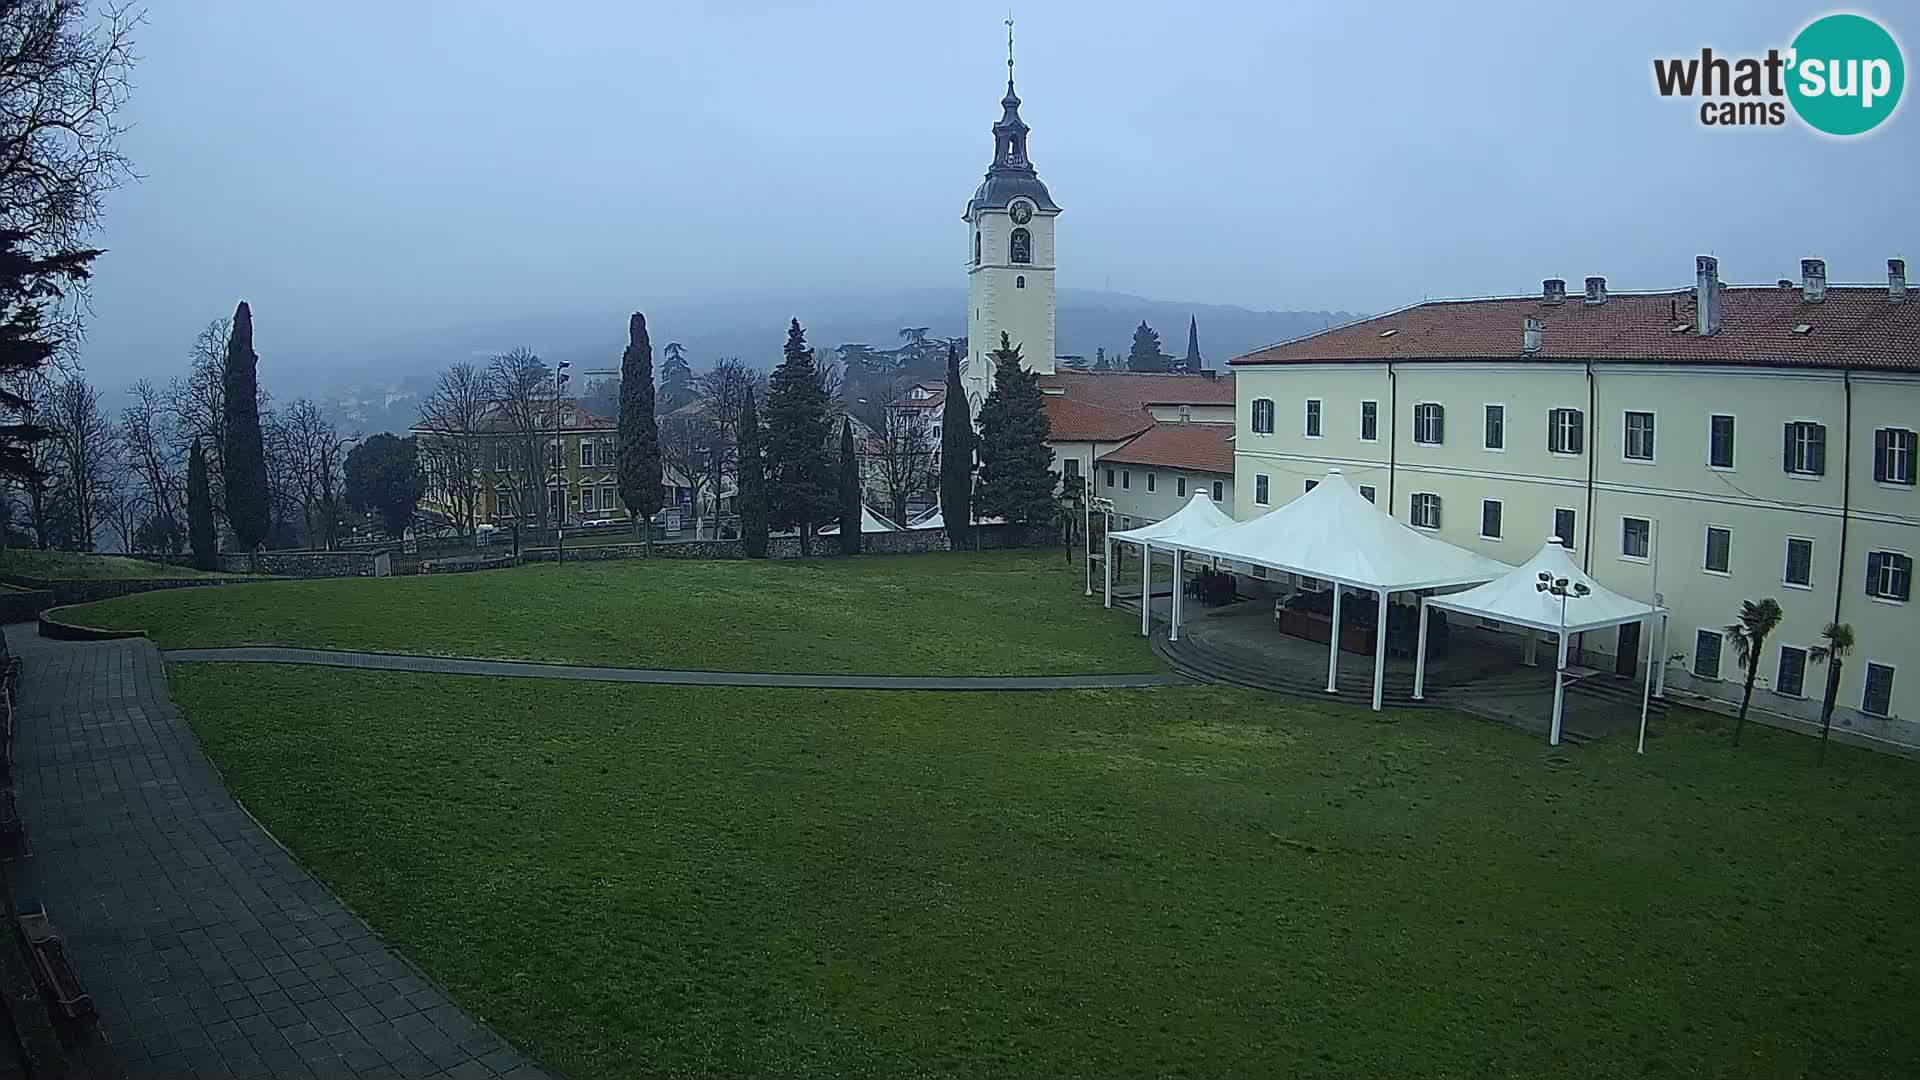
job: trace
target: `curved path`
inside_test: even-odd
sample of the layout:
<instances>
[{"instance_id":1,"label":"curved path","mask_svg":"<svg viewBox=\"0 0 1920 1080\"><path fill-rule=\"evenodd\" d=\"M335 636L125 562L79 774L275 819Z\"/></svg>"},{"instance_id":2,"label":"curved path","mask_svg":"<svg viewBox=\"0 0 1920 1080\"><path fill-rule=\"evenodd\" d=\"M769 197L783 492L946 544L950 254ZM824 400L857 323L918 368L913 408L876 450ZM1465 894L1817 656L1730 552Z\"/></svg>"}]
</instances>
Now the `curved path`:
<instances>
[{"instance_id":1,"label":"curved path","mask_svg":"<svg viewBox=\"0 0 1920 1080\"><path fill-rule=\"evenodd\" d=\"M87 1077L507 1077L524 1080L547 1076L456 1005L298 865L229 793L168 695L159 651L146 639L70 643L38 637L30 623L6 627L7 643L23 661L12 780L26 831L27 855L3 864L12 896L36 898L66 936L69 954L97 1009L97 1023L75 1050L72 1075Z\"/></svg>"},{"instance_id":2,"label":"curved path","mask_svg":"<svg viewBox=\"0 0 1920 1080\"><path fill-rule=\"evenodd\" d=\"M1000 691L1073 690L1156 687L1189 684L1192 680L1177 674L1096 674L1049 676L908 676L790 673L757 673L613 667L267 646L176 649L162 654L167 662L230 662L286 664L392 671L668 685L762 687L869 690Z\"/></svg>"}]
</instances>

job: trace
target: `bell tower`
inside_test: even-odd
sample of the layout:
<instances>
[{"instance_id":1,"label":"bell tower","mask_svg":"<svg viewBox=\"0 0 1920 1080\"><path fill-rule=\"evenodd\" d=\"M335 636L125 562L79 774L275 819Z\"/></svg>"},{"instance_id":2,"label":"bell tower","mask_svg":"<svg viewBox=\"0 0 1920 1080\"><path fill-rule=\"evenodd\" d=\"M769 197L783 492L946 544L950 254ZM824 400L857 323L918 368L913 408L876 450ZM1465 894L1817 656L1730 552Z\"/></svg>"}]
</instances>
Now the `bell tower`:
<instances>
[{"instance_id":1,"label":"bell tower","mask_svg":"<svg viewBox=\"0 0 1920 1080\"><path fill-rule=\"evenodd\" d=\"M1029 129L1018 114L1021 101L1014 89L1013 24L1008 20L1008 78L1001 119L991 127L996 142L993 161L965 210L968 280L968 353L962 374L974 416L991 388L993 376L992 352L999 347L1002 331L1021 349L1023 368L1048 375L1055 371L1055 261L1054 220L1061 211L1038 176L1029 155Z\"/></svg>"}]
</instances>

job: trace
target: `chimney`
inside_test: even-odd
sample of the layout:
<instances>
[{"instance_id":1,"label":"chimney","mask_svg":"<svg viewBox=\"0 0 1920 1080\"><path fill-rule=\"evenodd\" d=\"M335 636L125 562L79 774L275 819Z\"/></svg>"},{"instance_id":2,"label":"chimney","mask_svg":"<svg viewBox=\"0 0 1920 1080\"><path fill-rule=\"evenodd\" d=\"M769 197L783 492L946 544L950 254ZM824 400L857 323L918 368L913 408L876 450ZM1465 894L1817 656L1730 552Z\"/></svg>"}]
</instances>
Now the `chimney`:
<instances>
[{"instance_id":1,"label":"chimney","mask_svg":"<svg viewBox=\"0 0 1920 1080\"><path fill-rule=\"evenodd\" d=\"M1792 290L1795 286L1791 279L1781 278L1776 281L1779 289L1786 290Z\"/></svg>"},{"instance_id":2,"label":"chimney","mask_svg":"<svg viewBox=\"0 0 1920 1080\"><path fill-rule=\"evenodd\" d=\"M1802 289L1802 300L1806 303L1823 303L1826 291L1826 268L1824 260L1813 258L1801 259Z\"/></svg>"},{"instance_id":3,"label":"chimney","mask_svg":"<svg viewBox=\"0 0 1920 1080\"><path fill-rule=\"evenodd\" d=\"M1552 305L1562 304L1565 300L1565 280L1558 278L1543 279L1543 302Z\"/></svg>"},{"instance_id":4,"label":"chimney","mask_svg":"<svg viewBox=\"0 0 1920 1080\"><path fill-rule=\"evenodd\" d=\"M1701 255L1696 257L1696 276L1695 297L1697 332L1705 337L1716 334L1720 328L1722 299L1720 295L1717 258L1709 255Z\"/></svg>"},{"instance_id":5,"label":"chimney","mask_svg":"<svg viewBox=\"0 0 1920 1080\"><path fill-rule=\"evenodd\" d=\"M1904 259L1896 258L1890 258L1887 263L1888 268L1889 296L1890 302L1898 304L1905 301L1907 293L1907 286Z\"/></svg>"},{"instance_id":6,"label":"chimney","mask_svg":"<svg viewBox=\"0 0 1920 1080\"><path fill-rule=\"evenodd\" d=\"M1541 348L1543 333L1543 322L1538 316L1525 316L1523 324L1523 353L1530 355L1537 353Z\"/></svg>"},{"instance_id":7,"label":"chimney","mask_svg":"<svg viewBox=\"0 0 1920 1080\"><path fill-rule=\"evenodd\" d=\"M1607 302L1606 279L1602 276L1588 276L1585 280L1585 303L1591 305L1605 304Z\"/></svg>"}]
</instances>

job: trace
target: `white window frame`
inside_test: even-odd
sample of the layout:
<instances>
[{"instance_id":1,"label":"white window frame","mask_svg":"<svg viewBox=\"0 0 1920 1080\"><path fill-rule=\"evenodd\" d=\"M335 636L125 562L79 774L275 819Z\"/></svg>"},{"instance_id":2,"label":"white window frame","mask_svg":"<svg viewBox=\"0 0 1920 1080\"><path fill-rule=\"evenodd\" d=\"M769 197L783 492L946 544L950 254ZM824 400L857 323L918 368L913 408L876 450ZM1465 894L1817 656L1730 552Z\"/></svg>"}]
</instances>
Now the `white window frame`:
<instances>
[{"instance_id":1,"label":"white window frame","mask_svg":"<svg viewBox=\"0 0 1920 1080\"><path fill-rule=\"evenodd\" d=\"M1783 550L1783 572L1782 581L1783 587L1805 590L1812 590L1813 564L1817 546L1814 538L1788 535ZM1804 542L1808 548L1807 571L1807 582L1793 582L1789 575L1792 563L1791 554L1794 542Z\"/></svg>"},{"instance_id":2,"label":"white window frame","mask_svg":"<svg viewBox=\"0 0 1920 1080\"><path fill-rule=\"evenodd\" d=\"M1621 460L1626 463L1651 466L1657 463L1657 410L1649 409L1627 409L1622 411L1622 433ZM1646 416L1648 425L1646 432L1647 444L1645 457L1631 454L1633 433L1631 425L1635 416Z\"/></svg>"},{"instance_id":3,"label":"white window frame","mask_svg":"<svg viewBox=\"0 0 1920 1080\"><path fill-rule=\"evenodd\" d=\"M1482 434L1483 448L1486 452L1506 453L1507 429L1506 420L1510 413L1507 404L1503 402L1496 403L1483 403ZM1486 440L1489 412L1494 409L1500 409L1500 435L1501 441L1499 446L1492 446L1487 444Z\"/></svg>"},{"instance_id":4,"label":"white window frame","mask_svg":"<svg viewBox=\"0 0 1920 1080\"><path fill-rule=\"evenodd\" d=\"M1869 559L1873 554L1898 556L1908 560L1907 591L1909 599L1903 599L1891 592L1881 593L1881 581L1871 581L1874 591L1868 594L1870 599L1878 603L1896 606L1903 606L1908 603L1912 595L1914 574L1916 569L1913 557L1905 550L1886 548L1873 548L1868 553ZM1891 582L1887 561L1882 559L1882 579Z\"/></svg>"},{"instance_id":5,"label":"white window frame","mask_svg":"<svg viewBox=\"0 0 1920 1080\"><path fill-rule=\"evenodd\" d=\"M1444 445L1444 404L1437 401L1423 400L1414 402L1413 413L1413 442L1418 445L1429 446ZM1439 410L1436 416L1440 425L1440 439L1430 440L1421 438L1423 428L1429 425L1423 423L1423 411L1429 408Z\"/></svg>"},{"instance_id":6,"label":"white window frame","mask_svg":"<svg viewBox=\"0 0 1920 1080\"><path fill-rule=\"evenodd\" d=\"M1324 404L1321 398L1307 398L1303 404L1303 427L1304 437L1310 439L1322 439L1324 435Z\"/></svg>"},{"instance_id":7,"label":"white window frame","mask_svg":"<svg viewBox=\"0 0 1920 1080\"><path fill-rule=\"evenodd\" d=\"M1430 506L1435 518L1440 518L1442 505L1440 495L1432 492L1415 492L1410 494L1410 523L1412 527L1428 531L1436 531L1440 527L1437 522L1429 524L1421 512L1422 506ZM1423 500L1432 500L1431 503L1423 503Z\"/></svg>"},{"instance_id":8,"label":"white window frame","mask_svg":"<svg viewBox=\"0 0 1920 1080\"><path fill-rule=\"evenodd\" d=\"M1719 628L1709 627L1698 627L1696 631L1695 638L1687 660L1689 674L1696 678L1714 681L1724 681L1726 653L1726 643L1724 631ZM1716 653L1716 667L1714 673L1710 675L1702 674L1698 669L1700 637L1704 634L1710 635L1717 639L1719 644Z\"/></svg>"},{"instance_id":9,"label":"white window frame","mask_svg":"<svg viewBox=\"0 0 1920 1080\"><path fill-rule=\"evenodd\" d=\"M1498 542L1503 540L1504 528L1504 506L1502 500L1483 498L1479 534L1481 539ZM1486 531L1487 511L1488 506L1496 508L1497 525L1501 531L1497 533L1490 534Z\"/></svg>"},{"instance_id":10,"label":"white window frame","mask_svg":"<svg viewBox=\"0 0 1920 1080\"><path fill-rule=\"evenodd\" d=\"M1818 472L1810 472L1795 468L1790 468L1783 470L1785 476L1804 481L1820 481L1826 478L1825 462L1828 444L1827 427L1824 422L1816 419L1800 417L1786 419L1783 423L1787 425L1809 425L1820 429L1822 433L1822 469ZM1803 443L1796 439L1795 450L1795 459L1799 458L1799 450Z\"/></svg>"},{"instance_id":11,"label":"white window frame","mask_svg":"<svg viewBox=\"0 0 1920 1080\"><path fill-rule=\"evenodd\" d=\"M1583 411L1579 408L1567 406L1559 406L1548 409L1549 452L1553 457L1578 458L1585 452L1585 442L1586 434ZM1576 418L1581 444L1581 451L1573 451L1558 448L1566 443L1561 437L1563 433L1563 426L1560 422L1563 414Z\"/></svg>"},{"instance_id":12,"label":"white window frame","mask_svg":"<svg viewBox=\"0 0 1920 1080\"><path fill-rule=\"evenodd\" d=\"M1864 662L1862 670L1863 679L1859 711L1864 715L1879 717L1892 717L1892 681L1897 675L1897 666L1883 661L1869 659ZM1889 679L1887 709L1883 712L1870 711L1866 706L1871 669L1877 667L1889 671Z\"/></svg>"},{"instance_id":13,"label":"white window frame","mask_svg":"<svg viewBox=\"0 0 1920 1080\"><path fill-rule=\"evenodd\" d=\"M1379 401L1372 399L1360 401L1359 440L1363 442L1375 443L1379 441L1378 425L1379 413ZM1373 406L1373 435L1367 435L1367 406Z\"/></svg>"},{"instance_id":14,"label":"white window frame","mask_svg":"<svg viewBox=\"0 0 1920 1080\"><path fill-rule=\"evenodd\" d=\"M1805 646L1787 643L1781 643L1777 650L1775 670L1770 689L1779 696L1803 700L1807 697L1805 681L1807 670L1810 666L1809 649ZM1801 653L1801 686L1798 693L1781 690L1781 673L1784 667L1785 654L1790 649Z\"/></svg>"},{"instance_id":15,"label":"white window frame","mask_svg":"<svg viewBox=\"0 0 1920 1080\"><path fill-rule=\"evenodd\" d=\"M1646 565L1650 560L1652 545L1652 530L1650 518L1637 515L1620 515L1620 543L1619 560ZM1646 526L1646 534L1647 553L1638 555L1630 553L1627 549L1628 522L1638 522Z\"/></svg>"},{"instance_id":16,"label":"white window frame","mask_svg":"<svg viewBox=\"0 0 1920 1080\"><path fill-rule=\"evenodd\" d=\"M1572 516L1573 527L1567 531L1578 534L1579 512L1577 508L1561 507L1554 507L1550 521L1550 538L1559 535L1559 515L1563 512ZM1578 550L1579 538L1576 534L1560 538L1564 541L1563 546L1568 551Z\"/></svg>"},{"instance_id":17,"label":"white window frame","mask_svg":"<svg viewBox=\"0 0 1920 1080\"><path fill-rule=\"evenodd\" d=\"M600 491L601 510L606 511L614 511L618 510L617 499L617 487L613 485L602 485Z\"/></svg>"},{"instance_id":18,"label":"white window frame","mask_svg":"<svg viewBox=\"0 0 1920 1080\"><path fill-rule=\"evenodd\" d=\"M1708 415L1708 437L1706 441L1707 454L1705 460L1708 468L1715 471L1730 472L1737 471L1738 456L1737 451L1737 435L1739 426L1737 414L1727 413L1713 413ZM1730 464L1724 465L1713 464L1714 421L1719 418L1725 418L1732 421L1732 430L1729 447L1730 455Z\"/></svg>"},{"instance_id":19,"label":"white window frame","mask_svg":"<svg viewBox=\"0 0 1920 1080\"><path fill-rule=\"evenodd\" d=\"M1252 400L1250 411L1250 429L1253 436L1272 437L1275 429L1275 404L1272 398L1256 398ZM1264 405L1265 421L1264 429L1261 422L1263 410Z\"/></svg>"},{"instance_id":20,"label":"white window frame","mask_svg":"<svg viewBox=\"0 0 1920 1080\"><path fill-rule=\"evenodd\" d=\"M1266 506L1271 505L1270 499L1271 493L1269 476L1265 474L1255 474L1255 494L1254 499L1255 505Z\"/></svg>"},{"instance_id":21,"label":"white window frame","mask_svg":"<svg viewBox=\"0 0 1920 1080\"><path fill-rule=\"evenodd\" d=\"M591 438L582 437L579 441L579 467L584 468L595 468L595 441Z\"/></svg>"},{"instance_id":22,"label":"white window frame","mask_svg":"<svg viewBox=\"0 0 1920 1080\"><path fill-rule=\"evenodd\" d=\"M1875 481L1880 487L1896 490L1913 490L1920 479L1920 435L1912 429L1889 426L1875 429L1876 437L1881 431L1898 432L1913 438L1904 448L1895 448L1889 438L1888 464L1904 459L1908 480L1884 479ZM1880 462L1875 461L1875 471L1890 477L1897 475L1891 467L1883 469Z\"/></svg>"},{"instance_id":23,"label":"white window frame","mask_svg":"<svg viewBox=\"0 0 1920 1080\"><path fill-rule=\"evenodd\" d=\"M1121 478L1121 486L1122 490L1131 490L1131 471L1127 469L1122 469L1120 474Z\"/></svg>"},{"instance_id":24,"label":"white window frame","mask_svg":"<svg viewBox=\"0 0 1920 1080\"><path fill-rule=\"evenodd\" d=\"M1157 473L1150 470L1146 472L1146 491L1154 494L1157 490Z\"/></svg>"},{"instance_id":25,"label":"white window frame","mask_svg":"<svg viewBox=\"0 0 1920 1080\"><path fill-rule=\"evenodd\" d=\"M1731 554L1734 532L1731 526L1708 522L1703 527L1703 543L1701 569L1703 573L1724 577L1731 577ZM1708 565L1711 551L1711 533L1716 530L1724 532L1727 537L1727 566L1722 569L1714 569Z\"/></svg>"}]
</instances>

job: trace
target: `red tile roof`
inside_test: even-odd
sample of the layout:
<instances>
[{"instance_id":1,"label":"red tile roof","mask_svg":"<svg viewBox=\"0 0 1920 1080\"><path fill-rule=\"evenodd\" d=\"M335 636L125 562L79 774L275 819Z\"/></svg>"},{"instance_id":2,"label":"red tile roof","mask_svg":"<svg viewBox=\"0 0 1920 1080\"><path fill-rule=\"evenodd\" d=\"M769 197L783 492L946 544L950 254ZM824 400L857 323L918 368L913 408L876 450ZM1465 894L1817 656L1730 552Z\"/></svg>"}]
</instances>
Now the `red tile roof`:
<instances>
[{"instance_id":1,"label":"red tile roof","mask_svg":"<svg viewBox=\"0 0 1920 1080\"><path fill-rule=\"evenodd\" d=\"M1066 397L1104 408L1125 411L1140 411L1150 404L1235 405L1232 373L1222 373L1212 378L1200 375L1164 373L1104 372L1080 372L1063 370L1051 375L1040 375L1040 384L1044 392L1063 391Z\"/></svg>"},{"instance_id":2,"label":"red tile roof","mask_svg":"<svg viewBox=\"0 0 1920 1080\"><path fill-rule=\"evenodd\" d=\"M1853 367L1920 371L1920 296L1892 304L1886 286L1829 286L1823 303L1803 303L1799 287L1722 286L1722 328L1710 337L1697 333L1692 289L1643 294L1613 294L1602 304L1587 304L1577 291L1560 304L1547 304L1538 296L1429 302L1261 349L1230 361L1239 366L1291 363L1481 359L1764 365L1790 367ZM1543 322L1542 346L1530 358L1522 349L1522 325L1528 315Z\"/></svg>"},{"instance_id":3,"label":"red tile roof","mask_svg":"<svg viewBox=\"0 0 1920 1080\"><path fill-rule=\"evenodd\" d=\"M1132 464L1157 465L1216 473L1231 474L1234 470L1234 426L1229 424L1186 423L1161 422L1156 424L1122 447L1100 456L1099 461Z\"/></svg>"},{"instance_id":4,"label":"red tile roof","mask_svg":"<svg viewBox=\"0 0 1920 1080\"><path fill-rule=\"evenodd\" d=\"M1141 410L1123 410L1106 408L1064 395L1047 395L1043 400L1050 428L1050 441L1083 441L1116 442L1130 438L1148 429L1154 422Z\"/></svg>"}]
</instances>

